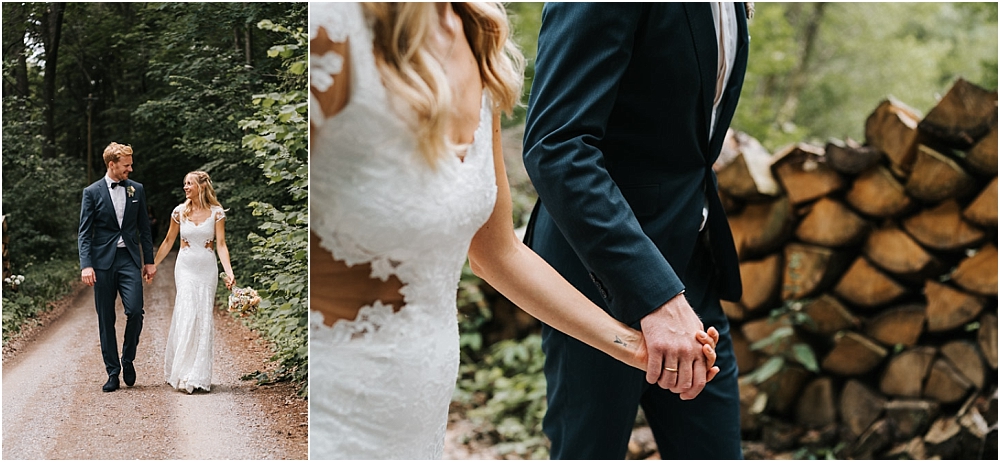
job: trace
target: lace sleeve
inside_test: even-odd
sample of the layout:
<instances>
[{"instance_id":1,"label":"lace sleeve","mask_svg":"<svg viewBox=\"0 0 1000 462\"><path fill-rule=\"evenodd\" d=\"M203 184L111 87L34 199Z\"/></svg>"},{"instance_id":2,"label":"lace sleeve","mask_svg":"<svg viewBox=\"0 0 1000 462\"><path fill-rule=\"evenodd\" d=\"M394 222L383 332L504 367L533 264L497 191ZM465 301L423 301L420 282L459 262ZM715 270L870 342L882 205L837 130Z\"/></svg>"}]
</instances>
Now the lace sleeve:
<instances>
[{"instance_id":1,"label":"lace sleeve","mask_svg":"<svg viewBox=\"0 0 1000 462\"><path fill-rule=\"evenodd\" d=\"M216 222L220 221L226 218L225 211L225 210L220 207L214 207L215 219Z\"/></svg>"},{"instance_id":2,"label":"lace sleeve","mask_svg":"<svg viewBox=\"0 0 1000 462\"><path fill-rule=\"evenodd\" d=\"M171 219L176 223L180 224L182 212L183 212L184 204L177 205L171 214Z\"/></svg>"},{"instance_id":3,"label":"lace sleeve","mask_svg":"<svg viewBox=\"0 0 1000 462\"><path fill-rule=\"evenodd\" d=\"M365 25L360 3L313 3L310 8L312 17L310 21L310 100L311 123L316 127L320 127L346 104L350 85L350 52L349 41L352 36L357 36Z\"/></svg>"}]
</instances>

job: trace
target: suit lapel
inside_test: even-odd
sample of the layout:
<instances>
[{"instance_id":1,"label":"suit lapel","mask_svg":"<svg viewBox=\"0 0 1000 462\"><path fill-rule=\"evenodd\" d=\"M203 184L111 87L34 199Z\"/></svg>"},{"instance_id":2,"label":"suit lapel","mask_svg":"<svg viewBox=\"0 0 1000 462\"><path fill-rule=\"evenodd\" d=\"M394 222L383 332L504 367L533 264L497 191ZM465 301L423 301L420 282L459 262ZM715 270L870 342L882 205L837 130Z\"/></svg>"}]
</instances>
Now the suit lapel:
<instances>
[{"instance_id":1,"label":"suit lapel","mask_svg":"<svg viewBox=\"0 0 1000 462\"><path fill-rule=\"evenodd\" d=\"M718 42L711 7L708 3L688 3L684 4L686 14L691 32L698 64L701 80L702 109L704 114L703 129L699 136L700 140L707 140L711 121L712 106L716 85L718 62Z\"/></svg>"},{"instance_id":2,"label":"suit lapel","mask_svg":"<svg viewBox=\"0 0 1000 462\"><path fill-rule=\"evenodd\" d=\"M98 189L98 193L102 199L100 204L107 204L104 211L109 212L113 223L117 224L117 219L112 198L106 180L103 178L94 184ZM102 213L102 210L97 210L97 213Z\"/></svg>"}]
</instances>

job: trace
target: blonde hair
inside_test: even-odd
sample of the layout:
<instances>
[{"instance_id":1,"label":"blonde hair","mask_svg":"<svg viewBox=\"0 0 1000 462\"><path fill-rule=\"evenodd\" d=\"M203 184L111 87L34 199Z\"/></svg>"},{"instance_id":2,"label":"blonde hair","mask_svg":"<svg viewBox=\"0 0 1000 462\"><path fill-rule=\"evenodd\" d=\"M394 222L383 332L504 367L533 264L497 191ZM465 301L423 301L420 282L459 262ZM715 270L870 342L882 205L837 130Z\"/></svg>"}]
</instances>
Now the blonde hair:
<instances>
[{"instance_id":1,"label":"blonde hair","mask_svg":"<svg viewBox=\"0 0 1000 462\"><path fill-rule=\"evenodd\" d=\"M367 18L372 24L374 48L381 74L386 87L408 105L416 117L414 128L419 151L432 166L447 153L454 151L456 147L447 140L446 130L452 94L443 68L427 49L432 25L439 21L435 3L403 3L362 3ZM514 107L519 103L523 83L524 57L511 40L505 9L501 3L454 3L454 10L461 19L465 34L477 63L484 86L496 108L510 115Z\"/></svg>"},{"instance_id":2,"label":"blonde hair","mask_svg":"<svg viewBox=\"0 0 1000 462\"><path fill-rule=\"evenodd\" d=\"M217 206L221 208L221 205L217 198L209 176L205 171L193 171L185 175L185 179L190 176L194 178L195 182L199 187L198 197L203 207L209 208L212 206ZM184 208L182 212L182 217L187 220L193 208L192 200L185 200Z\"/></svg>"},{"instance_id":3,"label":"blonde hair","mask_svg":"<svg viewBox=\"0 0 1000 462\"><path fill-rule=\"evenodd\" d=\"M103 159L106 166L113 162L117 163L121 157L133 156L133 149L128 145L120 144L116 142L111 142L105 149L103 155Z\"/></svg>"}]
</instances>

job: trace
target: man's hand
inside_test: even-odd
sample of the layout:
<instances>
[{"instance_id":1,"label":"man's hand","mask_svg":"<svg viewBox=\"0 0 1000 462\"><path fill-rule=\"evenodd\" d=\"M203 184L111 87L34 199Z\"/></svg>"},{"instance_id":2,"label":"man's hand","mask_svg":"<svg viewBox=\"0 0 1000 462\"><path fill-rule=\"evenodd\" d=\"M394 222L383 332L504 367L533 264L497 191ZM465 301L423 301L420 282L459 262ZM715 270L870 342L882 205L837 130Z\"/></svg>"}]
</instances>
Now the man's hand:
<instances>
[{"instance_id":1,"label":"man's hand","mask_svg":"<svg viewBox=\"0 0 1000 462\"><path fill-rule=\"evenodd\" d=\"M93 287L96 282L96 277L94 269L91 267L86 267L81 272L81 278L82 282L89 286Z\"/></svg>"},{"instance_id":2,"label":"man's hand","mask_svg":"<svg viewBox=\"0 0 1000 462\"><path fill-rule=\"evenodd\" d=\"M679 294L643 318L640 322L646 343L648 356L647 381L681 395L681 399L693 399L703 390L707 382L718 372L718 368L714 367L715 355L714 349L718 338L718 333L713 327L707 335L702 323L688 303L683 294Z\"/></svg>"},{"instance_id":3,"label":"man's hand","mask_svg":"<svg viewBox=\"0 0 1000 462\"><path fill-rule=\"evenodd\" d=\"M142 271L143 273L143 278L147 283L151 283L155 274L157 270L155 265L151 264L145 264Z\"/></svg>"}]
</instances>

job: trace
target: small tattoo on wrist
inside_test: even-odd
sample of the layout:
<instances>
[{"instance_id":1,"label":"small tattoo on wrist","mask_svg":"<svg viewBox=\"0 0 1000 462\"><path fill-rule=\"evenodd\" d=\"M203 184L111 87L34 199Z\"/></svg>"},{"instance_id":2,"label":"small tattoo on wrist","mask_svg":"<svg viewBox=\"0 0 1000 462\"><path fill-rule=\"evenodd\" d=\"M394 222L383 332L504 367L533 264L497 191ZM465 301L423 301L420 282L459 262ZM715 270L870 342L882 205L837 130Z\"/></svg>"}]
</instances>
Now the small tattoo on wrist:
<instances>
[{"instance_id":1,"label":"small tattoo on wrist","mask_svg":"<svg viewBox=\"0 0 1000 462\"><path fill-rule=\"evenodd\" d=\"M628 346L628 344L623 341L616 335L615 338L614 342L615 344L619 344L623 346Z\"/></svg>"}]
</instances>

